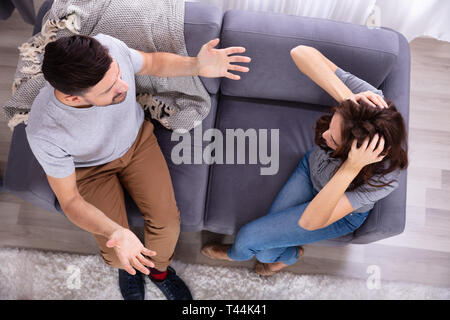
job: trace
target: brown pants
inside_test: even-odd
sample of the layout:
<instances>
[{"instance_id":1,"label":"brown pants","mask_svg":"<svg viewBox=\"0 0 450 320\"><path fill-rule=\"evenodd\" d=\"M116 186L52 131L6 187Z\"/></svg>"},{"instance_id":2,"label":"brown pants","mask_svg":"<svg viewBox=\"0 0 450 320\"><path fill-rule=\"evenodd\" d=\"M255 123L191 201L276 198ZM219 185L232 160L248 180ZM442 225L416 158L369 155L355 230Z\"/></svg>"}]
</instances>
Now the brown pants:
<instances>
[{"instance_id":1,"label":"brown pants","mask_svg":"<svg viewBox=\"0 0 450 320\"><path fill-rule=\"evenodd\" d=\"M111 219L125 228L129 228L122 186L126 189L140 210L145 221L145 247L156 252L158 254L150 258L158 270L164 271L171 262L180 231L180 215L176 202L170 175L167 164L158 144L156 137L153 132L155 126L149 121L145 119L134 143L123 156L111 162L101 165L89 167L79 167L75 169L78 189L85 200L100 210ZM121 268L121 264L113 249L106 246L107 238L100 235L94 235L100 248L102 257L107 264L116 268Z\"/></svg>"}]
</instances>

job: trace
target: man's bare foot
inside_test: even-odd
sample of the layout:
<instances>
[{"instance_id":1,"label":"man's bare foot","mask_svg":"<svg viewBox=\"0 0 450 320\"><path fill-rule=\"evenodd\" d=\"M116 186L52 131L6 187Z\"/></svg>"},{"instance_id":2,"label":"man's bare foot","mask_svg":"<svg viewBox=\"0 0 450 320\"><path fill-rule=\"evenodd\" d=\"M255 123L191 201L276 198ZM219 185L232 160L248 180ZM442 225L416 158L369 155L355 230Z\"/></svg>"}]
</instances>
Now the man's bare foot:
<instances>
[{"instance_id":1,"label":"man's bare foot","mask_svg":"<svg viewBox=\"0 0 450 320\"><path fill-rule=\"evenodd\" d=\"M206 256L212 259L233 261L232 259L228 257L227 252L228 248L232 247L231 246L230 244L207 244L201 249L201 253Z\"/></svg>"}]
</instances>

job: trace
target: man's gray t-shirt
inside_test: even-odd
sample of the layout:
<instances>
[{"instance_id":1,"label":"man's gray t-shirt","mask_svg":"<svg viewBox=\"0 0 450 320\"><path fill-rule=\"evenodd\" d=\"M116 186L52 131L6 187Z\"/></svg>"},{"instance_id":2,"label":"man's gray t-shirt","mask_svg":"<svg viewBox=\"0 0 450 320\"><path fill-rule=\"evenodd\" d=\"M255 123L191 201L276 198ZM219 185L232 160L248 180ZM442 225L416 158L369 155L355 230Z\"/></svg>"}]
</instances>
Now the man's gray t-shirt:
<instances>
[{"instance_id":1,"label":"man's gray t-shirt","mask_svg":"<svg viewBox=\"0 0 450 320\"><path fill-rule=\"evenodd\" d=\"M107 48L112 58L116 60L122 73L122 78L129 86L126 99L122 103L105 106L94 106L87 108L77 108L63 104L55 96L53 87L47 82L33 102L25 131L31 150L47 175L58 178L66 177L73 173L76 167L88 167L108 163L120 157L127 152L134 142L144 119L144 111L136 100L135 74L139 71L143 63L143 58L137 51L129 47L120 40L104 34L99 34L93 37Z\"/></svg>"},{"instance_id":2,"label":"man's gray t-shirt","mask_svg":"<svg viewBox=\"0 0 450 320\"><path fill-rule=\"evenodd\" d=\"M376 175L369 181L375 185L381 185L389 182L395 180L385 187L373 187L367 184L362 185L352 191L344 192L348 198L354 209L354 213L366 212L372 209L375 203L389 194L399 185L398 180L400 170L398 169L383 176ZM310 170L310 176L314 189L319 192L331 179L337 167L341 164L341 160L336 158L331 157L332 151L327 151L316 145L312 149L308 162ZM368 83L362 80L348 72L338 68L335 73L346 85L353 93L357 93L365 91L372 91L384 97L382 91L375 88Z\"/></svg>"}]
</instances>

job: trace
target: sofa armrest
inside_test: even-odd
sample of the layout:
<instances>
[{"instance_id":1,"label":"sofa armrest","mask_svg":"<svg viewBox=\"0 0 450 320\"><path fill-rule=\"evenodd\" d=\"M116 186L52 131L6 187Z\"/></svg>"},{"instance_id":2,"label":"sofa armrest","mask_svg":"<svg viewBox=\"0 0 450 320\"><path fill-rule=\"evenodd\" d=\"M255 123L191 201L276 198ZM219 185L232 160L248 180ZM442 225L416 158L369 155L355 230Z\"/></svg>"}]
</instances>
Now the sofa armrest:
<instances>
[{"instance_id":1,"label":"sofa armrest","mask_svg":"<svg viewBox=\"0 0 450 320\"><path fill-rule=\"evenodd\" d=\"M44 171L34 156L29 146L25 131L25 123L20 123L14 129L11 141L7 164L5 171L4 184L5 191L8 191L24 200L44 209L52 211L58 211L55 206L56 197L48 182Z\"/></svg>"},{"instance_id":2,"label":"sofa armrest","mask_svg":"<svg viewBox=\"0 0 450 320\"><path fill-rule=\"evenodd\" d=\"M223 14L220 8L202 3L186 2L185 5L185 11L184 34L187 52L189 56L194 57L197 55L203 45L214 38L219 38L222 25ZM219 90L221 82L221 78L210 78L200 77L200 79L207 90L211 94L217 94Z\"/></svg>"},{"instance_id":3,"label":"sofa armrest","mask_svg":"<svg viewBox=\"0 0 450 320\"><path fill-rule=\"evenodd\" d=\"M386 197L377 202L366 220L361 227L354 232L354 238L350 243L368 243L393 236L402 233L405 227L406 215L407 175L407 170L403 170L399 177L399 187ZM401 34L389 28L393 32L397 33L399 40L399 51L398 58L391 71L379 88L383 91L385 97L393 101L397 108L404 118L407 133L408 133L410 101L410 50L409 45L405 37Z\"/></svg>"},{"instance_id":4,"label":"sofa armrest","mask_svg":"<svg viewBox=\"0 0 450 320\"><path fill-rule=\"evenodd\" d=\"M41 31L42 27L42 20L44 16L51 7L53 3L53 0L45 0L45 1L40 8L38 12L33 30L33 36Z\"/></svg>"},{"instance_id":5,"label":"sofa armrest","mask_svg":"<svg viewBox=\"0 0 450 320\"><path fill-rule=\"evenodd\" d=\"M377 202L365 222L354 233L354 237L351 242L353 244L366 244L397 235L403 232L405 227L406 213L406 188L407 172L403 170L399 178L399 182L400 186L385 198Z\"/></svg>"},{"instance_id":6,"label":"sofa armrest","mask_svg":"<svg viewBox=\"0 0 450 320\"><path fill-rule=\"evenodd\" d=\"M407 133L409 130L409 121L410 99L410 73L411 67L410 48L407 39L400 33L394 30L387 28L383 28L390 30L398 35L399 41L399 52L397 60L391 71L381 85L379 89L383 91L385 97L393 101L399 112L403 115Z\"/></svg>"}]
</instances>

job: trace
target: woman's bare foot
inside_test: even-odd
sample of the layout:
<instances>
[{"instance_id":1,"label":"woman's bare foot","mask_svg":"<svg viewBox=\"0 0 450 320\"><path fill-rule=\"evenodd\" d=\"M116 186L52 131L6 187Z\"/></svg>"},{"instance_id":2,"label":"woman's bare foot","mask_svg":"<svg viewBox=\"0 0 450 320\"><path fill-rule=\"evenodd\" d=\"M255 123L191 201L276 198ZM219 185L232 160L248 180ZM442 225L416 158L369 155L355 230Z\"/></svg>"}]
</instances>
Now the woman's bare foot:
<instances>
[{"instance_id":1,"label":"woman's bare foot","mask_svg":"<svg viewBox=\"0 0 450 320\"><path fill-rule=\"evenodd\" d=\"M201 253L206 256L212 259L233 261L232 259L228 257L227 252L228 248L232 247L231 246L230 244L207 244L201 249Z\"/></svg>"},{"instance_id":2,"label":"woman's bare foot","mask_svg":"<svg viewBox=\"0 0 450 320\"><path fill-rule=\"evenodd\" d=\"M264 263L257 261L254 268L254 271L261 276L271 276L287 266L287 265L282 262L270 263Z\"/></svg>"},{"instance_id":3,"label":"woman's bare foot","mask_svg":"<svg viewBox=\"0 0 450 320\"><path fill-rule=\"evenodd\" d=\"M287 267L287 266L289 266L282 262L268 263L264 263L257 261L257 262L254 269L255 272L262 276L270 276ZM303 256L304 250L302 247L299 247L300 252L299 253L299 259Z\"/></svg>"},{"instance_id":4,"label":"woman's bare foot","mask_svg":"<svg viewBox=\"0 0 450 320\"><path fill-rule=\"evenodd\" d=\"M282 269L288 267L286 266L289 266L282 262L277 262L273 263L268 263L269 270L275 272L280 271Z\"/></svg>"}]
</instances>

